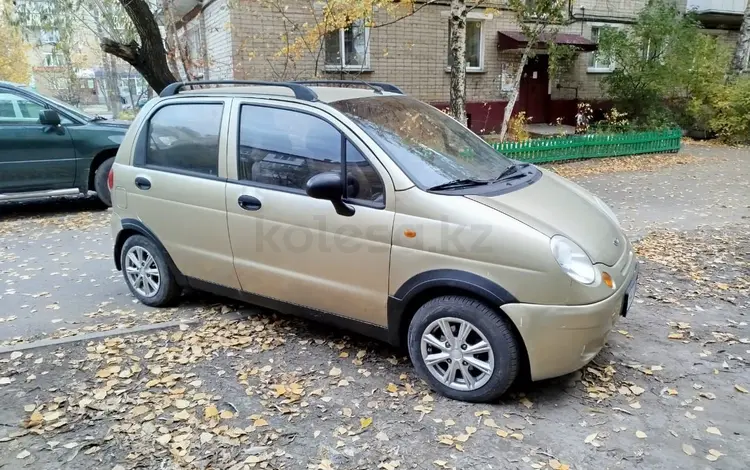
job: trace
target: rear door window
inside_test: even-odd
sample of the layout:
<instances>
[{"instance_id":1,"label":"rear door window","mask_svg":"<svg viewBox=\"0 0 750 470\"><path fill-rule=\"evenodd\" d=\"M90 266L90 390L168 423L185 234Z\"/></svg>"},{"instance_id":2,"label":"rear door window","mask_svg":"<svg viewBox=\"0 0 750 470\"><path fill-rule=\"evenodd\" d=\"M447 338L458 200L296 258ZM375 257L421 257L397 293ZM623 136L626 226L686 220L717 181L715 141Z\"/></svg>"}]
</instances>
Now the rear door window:
<instances>
[{"instance_id":1,"label":"rear door window","mask_svg":"<svg viewBox=\"0 0 750 470\"><path fill-rule=\"evenodd\" d=\"M145 160L146 166L167 170L174 170L213 176L218 176L219 140L223 108L223 104L205 103L167 105L158 109L150 119L147 132L148 144Z\"/></svg>"}]
</instances>

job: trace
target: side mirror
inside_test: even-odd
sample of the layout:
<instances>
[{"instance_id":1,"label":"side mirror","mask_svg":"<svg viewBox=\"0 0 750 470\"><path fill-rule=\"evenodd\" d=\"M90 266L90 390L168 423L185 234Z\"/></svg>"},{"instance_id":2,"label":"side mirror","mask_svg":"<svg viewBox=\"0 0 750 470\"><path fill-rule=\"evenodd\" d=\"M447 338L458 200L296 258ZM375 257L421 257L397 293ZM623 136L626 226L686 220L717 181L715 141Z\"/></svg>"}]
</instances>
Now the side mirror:
<instances>
[{"instance_id":1,"label":"side mirror","mask_svg":"<svg viewBox=\"0 0 750 470\"><path fill-rule=\"evenodd\" d=\"M60 125L61 119L58 113L54 110L44 109L39 112L39 120L40 124L47 126L51 126L55 127Z\"/></svg>"},{"instance_id":2,"label":"side mirror","mask_svg":"<svg viewBox=\"0 0 750 470\"><path fill-rule=\"evenodd\" d=\"M344 216L352 216L355 212L354 208L344 203L342 199L343 193L343 186L341 177L339 173L331 172L317 174L310 178L306 184L306 192L311 198L327 200L331 201L337 213Z\"/></svg>"}]
</instances>

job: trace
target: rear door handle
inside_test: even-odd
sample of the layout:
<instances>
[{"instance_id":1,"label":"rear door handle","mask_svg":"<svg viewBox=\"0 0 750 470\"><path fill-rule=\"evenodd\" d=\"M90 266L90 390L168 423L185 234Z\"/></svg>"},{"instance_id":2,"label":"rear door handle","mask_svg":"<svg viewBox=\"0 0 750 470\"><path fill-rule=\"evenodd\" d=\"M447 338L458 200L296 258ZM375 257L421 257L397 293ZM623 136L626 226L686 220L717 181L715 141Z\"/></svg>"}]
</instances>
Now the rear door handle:
<instances>
[{"instance_id":1,"label":"rear door handle","mask_svg":"<svg viewBox=\"0 0 750 470\"><path fill-rule=\"evenodd\" d=\"M238 203L241 208L245 210L251 211L255 211L261 209L261 201L253 196L245 195L241 195L238 199Z\"/></svg>"},{"instance_id":2,"label":"rear door handle","mask_svg":"<svg viewBox=\"0 0 750 470\"><path fill-rule=\"evenodd\" d=\"M147 190L151 188L151 184L150 180L144 177L136 177L135 182L135 186L140 189L143 190Z\"/></svg>"}]
</instances>

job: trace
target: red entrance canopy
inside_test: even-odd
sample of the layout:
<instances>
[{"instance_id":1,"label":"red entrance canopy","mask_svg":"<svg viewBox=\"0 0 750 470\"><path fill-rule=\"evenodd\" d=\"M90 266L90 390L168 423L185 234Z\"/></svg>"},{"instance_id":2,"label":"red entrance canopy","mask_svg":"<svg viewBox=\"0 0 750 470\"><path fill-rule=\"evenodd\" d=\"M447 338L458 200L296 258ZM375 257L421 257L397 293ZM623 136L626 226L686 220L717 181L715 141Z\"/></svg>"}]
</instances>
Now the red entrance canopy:
<instances>
[{"instance_id":1,"label":"red entrance canopy","mask_svg":"<svg viewBox=\"0 0 750 470\"><path fill-rule=\"evenodd\" d=\"M537 42L536 48L542 49L547 47L547 43L554 42L555 44L572 46L580 51L589 52L597 50L597 43L594 42L580 35L559 33L553 36L548 33L544 33ZM528 41L525 35L519 31L499 31L498 48L501 50L521 49L527 46Z\"/></svg>"}]
</instances>

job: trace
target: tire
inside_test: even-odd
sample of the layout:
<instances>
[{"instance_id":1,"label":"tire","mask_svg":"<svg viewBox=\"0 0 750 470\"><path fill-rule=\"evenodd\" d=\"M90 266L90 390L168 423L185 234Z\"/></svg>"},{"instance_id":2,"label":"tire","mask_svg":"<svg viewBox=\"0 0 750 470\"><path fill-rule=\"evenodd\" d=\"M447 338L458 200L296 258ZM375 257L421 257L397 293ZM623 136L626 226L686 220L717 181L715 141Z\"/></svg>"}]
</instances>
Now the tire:
<instances>
[{"instance_id":1,"label":"tire","mask_svg":"<svg viewBox=\"0 0 750 470\"><path fill-rule=\"evenodd\" d=\"M164 307L173 305L181 293L180 289L166 261L165 253L152 241L141 235L133 235L126 240L121 251L121 264L124 278L132 294L143 304L154 307ZM139 267L141 264L134 261L144 261L148 270L130 275L129 270L134 266ZM157 282L156 287L146 279L144 273L152 272L157 271ZM153 259L153 263L148 261L148 255ZM131 253L136 258L128 258ZM152 273L149 277L154 282ZM138 281L139 275L143 282Z\"/></svg>"},{"instance_id":2,"label":"tire","mask_svg":"<svg viewBox=\"0 0 750 470\"><path fill-rule=\"evenodd\" d=\"M415 314L408 328L408 348L410 357L419 375L437 392L452 399L470 402L492 402L500 398L513 383L519 373L521 356L519 344L510 325L502 315L476 300L460 296L443 296L431 300L422 305ZM462 342L468 352L481 341L489 345L488 352L471 354L463 353ZM447 373L450 366L456 370L450 386L433 374ZM451 337L439 336L442 331L441 323L451 329ZM423 352L428 356L432 355L436 363L428 366L424 358ZM421 341L427 329L434 340L426 342ZM456 340L459 332L468 331L465 341ZM468 381L462 376L466 372L471 377ZM451 358L437 361L446 354ZM465 331L462 324L469 324ZM476 367L471 364L481 365Z\"/></svg>"},{"instance_id":3,"label":"tire","mask_svg":"<svg viewBox=\"0 0 750 470\"><path fill-rule=\"evenodd\" d=\"M114 162L115 157L111 157L104 161L96 168L94 178L94 188L98 198L105 206L110 207L112 206L111 194L107 182L109 172Z\"/></svg>"}]
</instances>

